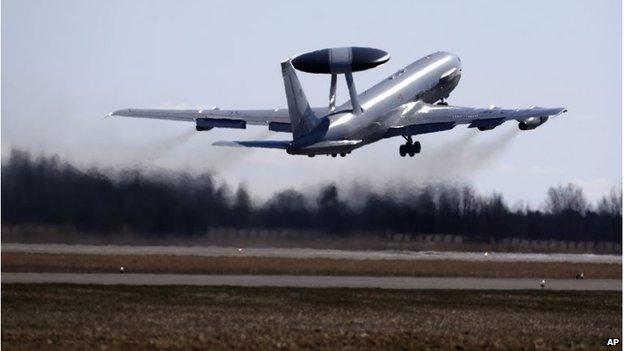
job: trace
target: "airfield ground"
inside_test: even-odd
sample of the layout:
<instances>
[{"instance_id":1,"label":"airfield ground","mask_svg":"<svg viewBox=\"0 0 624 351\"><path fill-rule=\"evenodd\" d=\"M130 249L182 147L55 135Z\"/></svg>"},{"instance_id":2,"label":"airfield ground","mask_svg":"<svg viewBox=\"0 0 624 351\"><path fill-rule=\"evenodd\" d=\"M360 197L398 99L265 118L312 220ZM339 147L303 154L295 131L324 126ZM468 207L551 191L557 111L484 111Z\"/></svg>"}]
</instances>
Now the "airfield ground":
<instances>
[{"instance_id":1,"label":"airfield ground","mask_svg":"<svg viewBox=\"0 0 624 351\"><path fill-rule=\"evenodd\" d=\"M2 284L2 350L29 349L211 349L234 350L364 349L463 350L501 349L518 350L593 350L601 348L607 338L621 336L621 292L501 291L345 289L250 288L232 287L67 285L59 284Z\"/></svg>"},{"instance_id":2,"label":"airfield ground","mask_svg":"<svg viewBox=\"0 0 624 351\"><path fill-rule=\"evenodd\" d=\"M585 278L596 282L600 279L621 279L621 261L598 262L518 261L431 259L368 259L305 257L211 256L150 254L12 252L2 249L2 272L96 273L113 273L117 276L131 278L133 273L239 275L243 277L251 275L361 277L435 277L536 278L535 290L405 290L395 289L202 286L175 285L81 285L50 283L2 284L2 348L6 350L67 349L133 350L186 349L254 350L350 349L433 350L589 350L600 349L607 339L621 336L622 291L559 291L538 289L537 279L571 279L579 272L584 272ZM120 265L126 267L126 275L118 274Z\"/></svg>"},{"instance_id":3,"label":"airfield ground","mask_svg":"<svg viewBox=\"0 0 624 351\"><path fill-rule=\"evenodd\" d=\"M622 267L619 263L560 262L522 262L440 260L352 259L257 257L217 257L153 255L56 254L40 253L2 252L2 272L110 273L118 272L121 266L125 267L127 273L215 274L284 275L376 276L449 277L457 277L567 279L574 278L577 273L583 272L586 279L621 279Z\"/></svg>"}]
</instances>

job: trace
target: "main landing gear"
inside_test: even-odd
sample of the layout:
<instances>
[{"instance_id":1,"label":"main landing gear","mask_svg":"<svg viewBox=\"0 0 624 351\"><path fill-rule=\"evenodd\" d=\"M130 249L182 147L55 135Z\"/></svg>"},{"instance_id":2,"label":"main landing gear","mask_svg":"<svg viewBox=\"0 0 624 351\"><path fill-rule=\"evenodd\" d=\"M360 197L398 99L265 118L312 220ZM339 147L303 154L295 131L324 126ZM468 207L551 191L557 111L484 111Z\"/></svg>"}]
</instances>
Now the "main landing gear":
<instances>
[{"instance_id":1,"label":"main landing gear","mask_svg":"<svg viewBox=\"0 0 624 351\"><path fill-rule=\"evenodd\" d=\"M404 156L408 155L412 158L415 154L420 153L421 149L421 145L419 141L413 142L411 136L407 136L409 137L404 137L406 140L406 144L400 146L399 148L399 152L401 157L406 157Z\"/></svg>"}]
</instances>

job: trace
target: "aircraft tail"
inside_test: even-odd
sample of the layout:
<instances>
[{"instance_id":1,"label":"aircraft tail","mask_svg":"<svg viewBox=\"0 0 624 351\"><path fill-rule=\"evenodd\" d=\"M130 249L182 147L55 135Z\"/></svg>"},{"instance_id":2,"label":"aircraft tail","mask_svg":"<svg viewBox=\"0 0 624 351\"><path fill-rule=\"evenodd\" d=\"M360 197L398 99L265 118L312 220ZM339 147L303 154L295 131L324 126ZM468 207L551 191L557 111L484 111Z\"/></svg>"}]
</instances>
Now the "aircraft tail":
<instances>
[{"instance_id":1,"label":"aircraft tail","mask_svg":"<svg viewBox=\"0 0 624 351\"><path fill-rule=\"evenodd\" d=\"M290 117L293 135L293 141L311 132L321 121L313 112L304 93L300 83L290 59L281 63L282 72Z\"/></svg>"}]
</instances>

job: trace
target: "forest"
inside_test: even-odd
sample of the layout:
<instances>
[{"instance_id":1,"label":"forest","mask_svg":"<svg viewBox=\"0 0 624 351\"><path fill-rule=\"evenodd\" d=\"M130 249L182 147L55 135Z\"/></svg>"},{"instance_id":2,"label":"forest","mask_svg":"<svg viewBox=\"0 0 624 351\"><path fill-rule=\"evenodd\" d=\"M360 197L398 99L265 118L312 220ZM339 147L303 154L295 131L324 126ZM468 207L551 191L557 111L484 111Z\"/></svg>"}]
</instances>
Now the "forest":
<instances>
[{"instance_id":1,"label":"forest","mask_svg":"<svg viewBox=\"0 0 624 351\"><path fill-rule=\"evenodd\" d=\"M131 169L111 171L98 168L83 169L61 160L58 156L32 155L27 151L13 150L2 163L1 216L3 225L35 224L40 225L68 225L89 233L109 233L121 230L152 236L165 235L194 236L214 228L312 230L326 237L349 237L363 231L370 233L447 234L461 235L471 241L494 241L506 238L582 241L600 241L621 242L622 223L621 206L622 196L621 189L614 189L595 204L589 203L579 186L572 184L552 186L545 195L543 204L538 209L527 206L509 206L501 194L478 194L470 185L436 184L407 184L398 191L360 190L356 197L335 184L326 184L313 191L284 189L258 204L243 186L232 188L209 173L194 175L188 173Z\"/></svg>"}]
</instances>

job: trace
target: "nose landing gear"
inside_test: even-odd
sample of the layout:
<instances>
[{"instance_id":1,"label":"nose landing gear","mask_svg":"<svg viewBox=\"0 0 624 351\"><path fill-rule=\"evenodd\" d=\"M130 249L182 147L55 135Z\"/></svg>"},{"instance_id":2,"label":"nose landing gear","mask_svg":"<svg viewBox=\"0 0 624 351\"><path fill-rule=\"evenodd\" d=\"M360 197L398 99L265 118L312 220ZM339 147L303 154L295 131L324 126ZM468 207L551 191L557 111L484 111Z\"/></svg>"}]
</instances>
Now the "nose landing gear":
<instances>
[{"instance_id":1,"label":"nose landing gear","mask_svg":"<svg viewBox=\"0 0 624 351\"><path fill-rule=\"evenodd\" d=\"M411 136L409 136L405 138L406 140L406 144L400 146L399 148L399 152L401 157L406 157L404 156L408 155L412 158L415 154L420 153L421 149L421 145L419 141L413 142Z\"/></svg>"}]
</instances>

